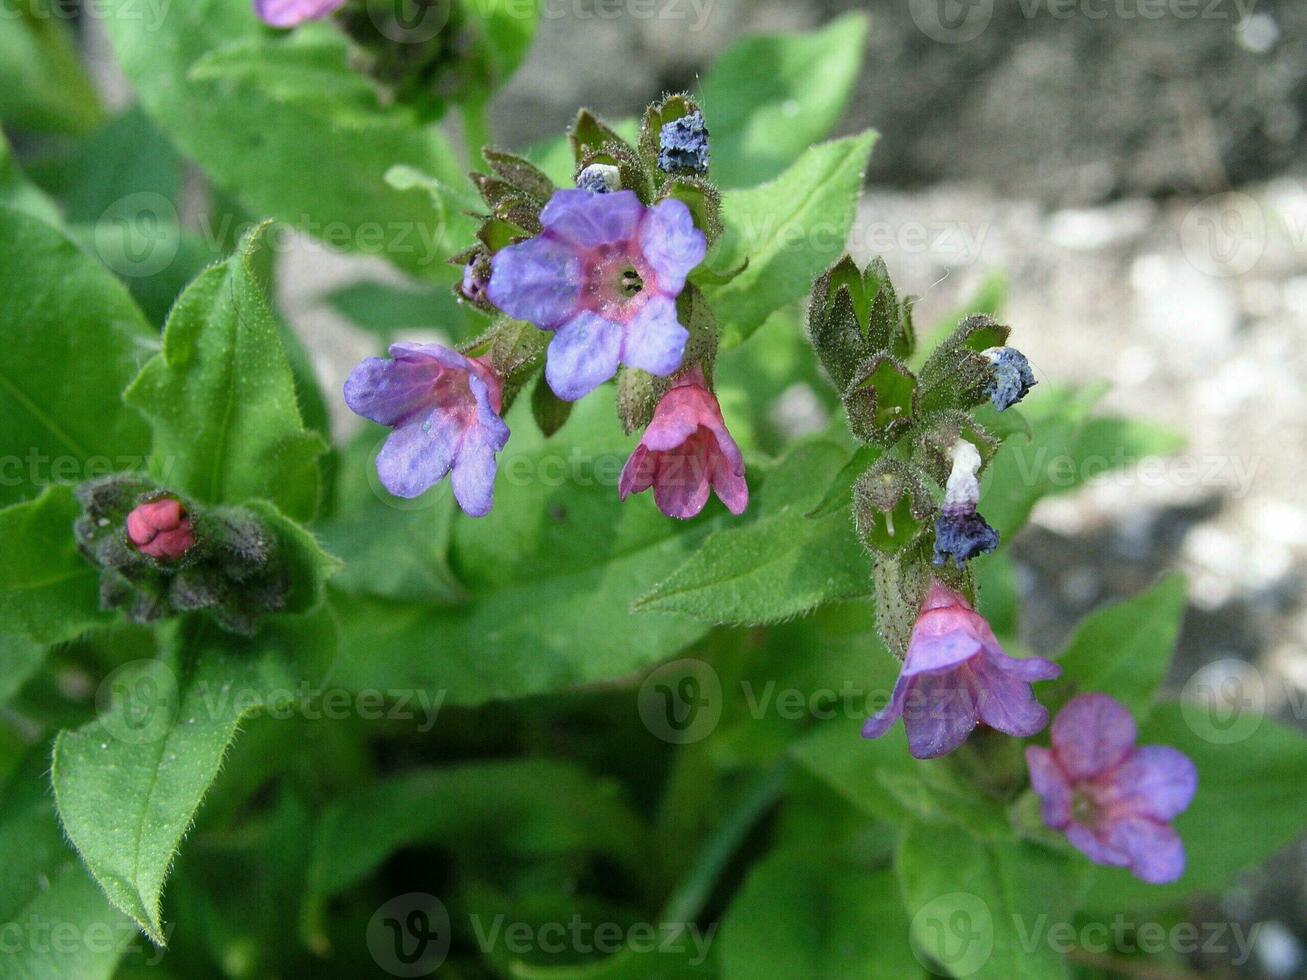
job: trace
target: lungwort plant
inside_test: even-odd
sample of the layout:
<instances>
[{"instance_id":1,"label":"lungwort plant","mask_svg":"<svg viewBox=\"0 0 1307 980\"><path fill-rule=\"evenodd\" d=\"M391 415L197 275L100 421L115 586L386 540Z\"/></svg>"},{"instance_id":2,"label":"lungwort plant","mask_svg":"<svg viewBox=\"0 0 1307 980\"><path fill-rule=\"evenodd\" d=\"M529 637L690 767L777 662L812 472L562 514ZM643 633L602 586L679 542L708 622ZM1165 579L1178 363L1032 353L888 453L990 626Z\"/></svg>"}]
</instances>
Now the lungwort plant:
<instances>
[{"instance_id":1,"label":"lungwort plant","mask_svg":"<svg viewBox=\"0 0 1307 980\"><path fill-rule=\"evenodd\" d=\"M1058 387L1019 352L1040 324L1002 325L997 279L958 318L925 329L856 234L871 132L831 139L859 71L868 20L851 14L812 34L748 37L726 51L689 93L654 93L642 118L606 121L584 109L556 140L510 151L490 136L486 106L526 53L539 11L515 0L197 0L162 6L115 0L94 5L137 103L117 115L101 104L52 5L23 0L5 26L3 124L24 138L22 160L0 142L0 974L24 977L510 976L523 978L1097 976L1095 964L1148 950L1092 947L1094 923L1171 927L1303 829L1307 749L1299 735L1253 712L1158 698L1185 606L1184 582L1172 576L1077 625L1064 649L1036 657L1022 641L1011 543L1042 498L1074 488L1102 457L1121 465L1177 448L1170 433L1094 409L1101 390ZM315 369L340 359L272 301L290 246L381 257L394 274L341 287L323 298L372 350L324 391Z\"/></svg>"}]
</instances>

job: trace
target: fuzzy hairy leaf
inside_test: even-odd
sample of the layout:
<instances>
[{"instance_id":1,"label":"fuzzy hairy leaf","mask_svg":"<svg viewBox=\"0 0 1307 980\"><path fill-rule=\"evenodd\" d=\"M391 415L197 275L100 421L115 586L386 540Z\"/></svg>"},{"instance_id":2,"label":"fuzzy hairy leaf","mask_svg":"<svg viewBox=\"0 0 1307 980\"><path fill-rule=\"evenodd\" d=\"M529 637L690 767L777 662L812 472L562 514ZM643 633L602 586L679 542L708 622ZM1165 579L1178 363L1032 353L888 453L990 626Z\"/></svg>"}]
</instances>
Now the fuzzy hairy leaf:
<instances>
[{"instance_id":1,"label":"fuzzy hairy leaf","mask_svg":"<svg viewBox=\"0 0 1307 980\"><path fill-rule=\"evenodd\" d=\"M643 611L684 613L713 624L755 625L774 622L807 612L823 602L860 596L871 591L871 563L852 530L847 504L825 517L807 517L848 459L848 452L832 441L816 440L795 446L769 476L751 506L758 516L752 523L718 529L687 562L637 601L636 608Z\"/></svg>"},{"instance_id":2,"label":"fuzzy hairy leaf","mask_svg":"<svg viewBox=\"0 0 1307 980\"><path fill-rule=\"evenodd\" d=\"M320 490L317 457L327 448L320 436L305 429L300 416L293 376L279 337L279 328L251 264L261 241L259 230L247 237L230 259L205 271L178 299L165 328L162 351L147 363L124 397L154 424L151 471L160 484L211 504L240 504L255 498L270 500L294 520L309 520L317 511Z\"/></svg>"},{"instance_id":3,"label":"fuzzy hairy leaf","mask_svg":"<svg viewBox=\"0 0 1307 980\"><path fill-rule=\"evenodd\" d=\"M711 178L725 188L750 186L772 178L814 144L826 136L842 116L861 65L869 20L864 14L854 13L834 20L823 29L811 33L764 35L743 39L720 55L703 79L702 104L711 128L712 143Z\"/></svg>"},{"instance_id":4,"label":"fuzzy hairy leaf","mask_svg":"<svg viewBox=\"0 0 1307 980\"><path fill-rule=\"evenodd\" d=\"M722 349L727 349L744 341L777 309L808 294L815 279L843 252L845 241L853 223L866 167L876 134L868 133L814 146L775 179L752 189L728 191L723 196L724 235L705 263L713 269L735 269L748 260L748 267L725 285L703 287L722 328Z\"/></svg>"},{"instance_id":5,"label":"fuzzy hairy leaf","mask_svg":"<svg viewBox=\"0 0 1307 980\"><path fill-rule=\"evenodd\" d=\"M293 703L302 683L318 684L336 644L335 622L325 609L310 617L281 617L268 621L252 640L238 639L197 620L187 622L196 632L174 637L158 661L135 661L115 674L98 719L78 729L62 732L56 740L51 775L63 828L109 900L128 916L158 945L166 943L160 900L172 861L244 718L260 711Z\"/></svg>"}]
</instances>

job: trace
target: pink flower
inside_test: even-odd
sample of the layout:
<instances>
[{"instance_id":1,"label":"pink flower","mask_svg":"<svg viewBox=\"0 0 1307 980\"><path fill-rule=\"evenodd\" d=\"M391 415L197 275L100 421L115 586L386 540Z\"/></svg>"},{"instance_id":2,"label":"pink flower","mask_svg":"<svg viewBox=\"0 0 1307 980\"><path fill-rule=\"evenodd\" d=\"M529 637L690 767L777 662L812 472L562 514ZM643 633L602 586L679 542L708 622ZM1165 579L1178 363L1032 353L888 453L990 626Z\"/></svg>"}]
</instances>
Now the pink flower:
<instances>
[{"instance_id":1,"label":"pink flower","mask_svg":"<svg viewBox=\"0 0 1307 980\"><path fill-rule=\"evenodd\" d=\"M1188 807L1196 790L1197 776L1193 763L1181 751L1165 746L1135 747L1137 729L1127 708L1103 694L1088 694L1072 699L1055 719L1051 731L1052 749L1030 747L1025 750L1033 787L1042 799L1043 819L1048 826L1066 833L1068 840L1096 864L1125 867L1144 882L1161 884L1177 880L1185 870L1185 848L1169 821Z\"/></svg>"},{"instance_id":2,"label":"pink flower","mask_svg":"<svg viewBox=\"0 0 1307 980\"><path fill-rule=\"evenodd\" d=\"M180 502L173 498L161 498L139 505L128 514L125 524L128 539L139 552L159 561L172 562L184 557L196 542L190 520Z\"/></svg>"},{"instance_id":3,"label":"pink flower","mask_svg":"<svg viewBox=\"0 0 1307 980\"><path fill-rule=\"evenodd\" d=\"M343 6L347 0L254 0L254 6L257 16L272 27L290 28L306 21L323 18Z\"/></svg>"},{"instance_id":4,"label":"pink flower","mask_svg":"<svg viewBox=\"0 0 1307 980\"><path fill-rule=\"evenodd\" d=\"M905 725L910 753L917 758L933 758L947 754L961 745L980 721L1011 736L1028 737L1042 730L1048 722L1047 710L1034 699L1031 682L1057 678L1060 667L1042 658L1016 659L1005 655L986 620L970 608L964 597L933 580L911 633L907 655L888 706L864 724L863 738L878 738L901 716Z\"/></svg>"},{"instance_id":5,"label":"pink flower","mask_svg":"<svg viewBox=\"0 0 1307 980\"><path fill-rule=\"evenodd\" d=\"M664 515L685 520L698 514L707 502L711 487L730 511L738 515L745 510L749 498L742 454L725 426L718 401L707 386L701 371L697 367L687 372L659 401L651 422L623 470L619 485L620 499L653 487L655 503Z\"/></svg>"}]
</instances>

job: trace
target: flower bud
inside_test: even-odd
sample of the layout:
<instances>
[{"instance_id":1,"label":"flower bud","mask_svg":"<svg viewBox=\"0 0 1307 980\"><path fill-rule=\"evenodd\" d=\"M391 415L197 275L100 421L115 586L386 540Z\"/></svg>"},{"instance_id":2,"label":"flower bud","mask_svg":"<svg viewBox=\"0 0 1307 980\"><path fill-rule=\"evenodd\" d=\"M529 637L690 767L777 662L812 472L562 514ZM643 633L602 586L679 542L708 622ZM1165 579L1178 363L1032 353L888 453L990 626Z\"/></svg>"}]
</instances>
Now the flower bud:
<instances>
[{"instance_id":1,"label":"flower bud","mask_svg":"<svg viewBox=\"0 0 1307 980\"><path fill-rule=\"evenodd\" d=\"M958 569L971 558L994 551L999 543L999 535L976 510L979 497L979 484L977 475L982 463L980 453L968 439L959 438L953 448L953 467L947 483L945 499L935 526L934 564L941 565L951 558Z\"/></svg>"},{"instance_id":2,"label":"flower bud","mask_svg":"<svg viewBox=\"0 0 1307 980\"><path fill-rule=\"evenodd\" d=\"M176 498L164 497L138 505L128 514L125 524L127 536L132 545L141 553L162 562L172 562L183 558L195 544L195 537L191 523L185 510Z\"/></svg>"},{"instance_id":3,"label":"flower bud","mask_svg":"<svg viewBox=\"0 0 1307 980\"><path fill-rule=\"evenodd\" d=\"M1025 356L1015 348L1003 346L986 349L983 353L989 360L993 368L992 380L986 391L996 409L1001 412L1021 401L1037 382Z\"/></svg>"},{"instance_id":4,"label":"flower bud","mask_svg":"<svg viewBox=\"0 0 1307 980\"><path fill-rule=\"evenodd\" d=\"M613 165L596 163L584 167L577 176L576 184L579 189L585 190L593 194L608 193L621 189L621 180L619 168Z\"/></svg>"},{"instance_id":5,"label":"flower bud","mask_svg":"<svg viewBox=\"0 0 1307 980\"><path fill-rule=\"evenodd\" d=\"M662 124L659 137L658 168L665 173L686 173L703 174L707 172L710 160L709 137L702 113L697 111Z\"/></svg>"}]
</instances>

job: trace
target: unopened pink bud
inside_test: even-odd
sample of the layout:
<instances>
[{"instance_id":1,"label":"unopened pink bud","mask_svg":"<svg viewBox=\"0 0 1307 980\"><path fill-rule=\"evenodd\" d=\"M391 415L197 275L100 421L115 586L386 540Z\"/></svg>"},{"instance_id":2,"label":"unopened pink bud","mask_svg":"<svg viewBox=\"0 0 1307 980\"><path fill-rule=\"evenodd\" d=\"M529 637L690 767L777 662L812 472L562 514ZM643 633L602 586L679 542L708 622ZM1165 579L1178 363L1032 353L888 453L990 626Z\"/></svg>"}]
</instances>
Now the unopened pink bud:
<instances>
[{"instance_id":1,"label":"unopened pink bud","mask_svg":"<svg viewBox=\"0 0 1307 980\"><path fill-rule=\"evenodd\" d=\"M161 561L174 561L183 557L195 543L192 525L181 503L173 498L161 498L137 506L126 518L127 537L139 552Z\"/></svg>"}]
</instances>

